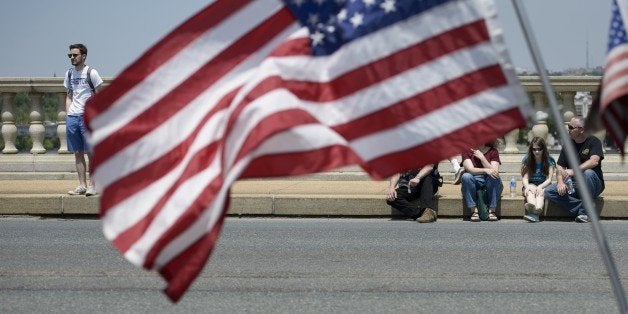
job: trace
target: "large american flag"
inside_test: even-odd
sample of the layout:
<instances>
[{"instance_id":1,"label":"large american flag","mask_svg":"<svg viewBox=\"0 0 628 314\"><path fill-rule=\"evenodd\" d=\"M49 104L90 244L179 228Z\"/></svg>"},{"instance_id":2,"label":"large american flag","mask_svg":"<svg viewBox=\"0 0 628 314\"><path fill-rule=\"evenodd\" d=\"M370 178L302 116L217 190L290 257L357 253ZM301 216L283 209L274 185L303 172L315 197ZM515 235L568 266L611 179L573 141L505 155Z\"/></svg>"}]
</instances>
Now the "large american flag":
<instances>
[{"instance_id":1,"label":"large american flag","mask_svg":"<svg viewBox=\"0 0 628 314\"><path fill-rule=\"evenodd\" d=\"M587 127L592 126L593 129L599 128L596 123L600 119L606 128L609 135L616 145L622 157L624 153L624 145L628 128L628 37L625 21L628 21L628 2L623 0L613 0L612 7L611 22L608 41L608 49L604 73L600 90L599 99L593 104L591 112L587 120Z\"/></svg>"},{"instance_id":2,"label":"large american flag","mask_svg":"<svg viewBox=\"0 0 628 314\"><path fill-rule=\"evenodd\" d=\"M301 175L358 163L374 178L384 178L397 172L445 159L464 150L492 140L515 128L524 127L532 110L510 64L492 2L485 0L384 0L292 0L288 2L270 1L217 0L159 41L91 101L86 112L93 151L94 176L101 192L101 216L105 236L134 264L158 271L167 281L166 295L176 302L200 272L215 245L229 204L229 188L239 178Z\"/></svg>"}]
</instances>

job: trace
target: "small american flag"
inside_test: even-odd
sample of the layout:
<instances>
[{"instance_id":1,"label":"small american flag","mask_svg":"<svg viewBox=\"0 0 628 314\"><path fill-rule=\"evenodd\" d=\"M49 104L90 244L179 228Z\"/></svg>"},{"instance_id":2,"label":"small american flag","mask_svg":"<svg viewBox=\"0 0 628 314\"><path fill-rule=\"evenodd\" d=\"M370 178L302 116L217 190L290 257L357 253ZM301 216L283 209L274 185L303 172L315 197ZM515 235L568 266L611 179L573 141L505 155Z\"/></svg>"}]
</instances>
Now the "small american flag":
<instances>
[{"instance_id":1,"label":"small american flag","mask_svg":"<svg viewBox=\"0 0 628 314\"><path fill-rule=\"evenodd\" d=\"M315 0L267 1L217 0L158 42L89 103L87 113L94 159L94 178L101 189L101 216L105 235L131 263L158 271L167 281L166 295L176 303L203 268L218 238L229 203L229 188L239 178L301 175L359 163L373 178L383 178L397 172L445 159L464 150L492 140L515 128L524 127L532 110L510 64L492 2L485 0L395 0Z\"/></svg>"},{"instance_id":2,"label":"small american flag","mask_svg":"<svg viewBox=\"0 0 628 314\"><path fill-rule=\"evenodd\" d=\"M612 7L612 14L608 42L608 49L604 74L600 88L599 97L593 104L591 112L587 118L587 128L596 129L600 129L599 121L601 120L606 128L609 135L617 147L622 157L624 153L624 145L628 128L628 41L625 21L628 19L628 2L623 0L613 0Z\"/></svg>"}]
</instances>

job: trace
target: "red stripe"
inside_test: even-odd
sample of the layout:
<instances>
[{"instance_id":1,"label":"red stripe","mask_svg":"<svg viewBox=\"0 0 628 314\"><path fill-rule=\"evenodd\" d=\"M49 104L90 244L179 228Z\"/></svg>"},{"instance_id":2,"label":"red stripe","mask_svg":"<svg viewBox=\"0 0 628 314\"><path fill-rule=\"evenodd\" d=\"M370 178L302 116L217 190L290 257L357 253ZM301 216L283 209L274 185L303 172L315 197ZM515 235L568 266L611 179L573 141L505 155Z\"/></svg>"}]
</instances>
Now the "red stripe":
<instances>
[{"instance_id":1,"label":"red stripe","mask_svg":"<svg viewBox=\"0 0 628 314\"><path fill-rule=\"evenodd\" d=\"M500 66L496 65L469 73L459 78L444 83L431 89L407 99L391 105L365 116L334 127L332 128L349 141L354 139L386 129L394 127L452 103L489 89L508 84Z\"/></svg>"},{"instance_id":2,"label":"red stripe","mask_svg":"<svg viewBox=\"0 0 628 314\"><path fill-rule=\"evenodd\" d=\"M268 55L274 57L298 56L300 55L307 56L311 56L311 52L310 39L306 37L299 38L291 39L286 41L281 44Z\"/></svg>"},{"instance_id":3,"label":"red stripe","mask_svg":"<svg viewBox=\"0 0 628 314\"><path fill-rule=\"evenodd\" d=\"M150 226L157 215L161 212L163 208L182 184L193 176L206 169L212 163L212 159L216 156L217 152L218 142L214 142L209 145L197 153L194 157L186 166L184 173L176 180L147 214L143 218L120 234L112 241L115 247L124 254L135 242L137 242L144 233ZM213 191L212 196L217 192Z\"/></svg>"},{"instance_id":4,"label":"red stripe","mask_svg":"<svg viewBox=\"0 0 628 314\"><path fill-rule=\"evenodd\" d=\"M156 44L153 46L127 68L105 89L91 99L86 109L86 118L88 122L92 117L103 111L134 87L136 85L199 37L211 29L222 23L232 15L240 10L251 2L251 0L230 0L228 1L217 1L202 10L172 31Z\"/></svg>"},{"instance_id":5,"label":"red stripe","mask_svg":"<svg viewBox=\"0 0 628 314\"><path fill-rule=\"evenodd\" d=\"M275 154L260 156L252 160L240 178L268 177L272 177L292 175L302 175L334 169L343 166L351 164L362 164L363 162L348 146L334 145L307 151Z\"/></svg>"},{"instance_id":6,"label":"red stripe","mask_svg":"<svg viewBox=\"0 0 628 314\"><path fill-rule=\"evenodd\" d=\"M131 144L142 137L167 120L187 105L222 77L267 43L269 34L276 35L293 23L289 10L284 8L252 31L239 39L192 75L144 112L136 117L126 125L115 132L105 139L94 148L94 164L96 168L103 161L109 158L118 151Z\"/></svg>"},{"instance_id":7,"label":"red stripe","mask_svg":"<svg viewBox=\"0 0 628 314\"><path fill-rule=\"evenodd\" d=\"M190 147L207 121L218 111L226 109L240 89L238 88L226 95L217 103L216 107L206 114L192 133L173 149L158 159L133 172L126 175L105 188L102 193L100 215L103 216L113 207L132 195L139 192L155 181L163 177L168 172L163 169L170 169L174 168L182 161L184 156L188 153Z\"/></svg>"},{"instance_id":8,"label":"red stripe","mask_svg":"<svg viewBox=\"0 0 628 314\"><path fill-rule=\"evenodd\" d=\"M526 127L526 123L517 107L485 118L475 123L470 124L453 132L434 139L431 141L412 148L402 150L376 158L366 162L371 169L377 169L368 173L376 179L384 179L404 169L410 169L422 165L435 163L455 155L472 147L476 147L485 143L491 141L516 128Z\"/></svg>"},{"instance_id":9,"label":"red stripe","mask_svg":"<svg viewBox=\"0 0 628 314\"><path fill-rule=\"evenodd\" d=\"M223 226L225 214L229 206L229 196L222 210L220 217L211 230L210 230L175 258L173 259L160 270L160 274L168 281L168 285L164 292L172 302L177 302L203 269L207 261L215 246L218 237Z\"/></svg>"}]
</instances>

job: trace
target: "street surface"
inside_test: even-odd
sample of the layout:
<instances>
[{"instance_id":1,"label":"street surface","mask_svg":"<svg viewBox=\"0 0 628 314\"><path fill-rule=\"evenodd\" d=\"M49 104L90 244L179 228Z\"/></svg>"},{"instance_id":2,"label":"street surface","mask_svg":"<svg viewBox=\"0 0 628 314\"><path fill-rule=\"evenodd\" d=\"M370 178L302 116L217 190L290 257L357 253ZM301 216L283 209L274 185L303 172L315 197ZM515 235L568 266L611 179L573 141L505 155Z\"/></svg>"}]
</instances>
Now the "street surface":
<instances>
[{"instance_id":1,"label":"street surface","mask_svg":"<svg viewBox=\"0 0 628 314\"><path fill-rule=\"evenodd\" d=\"M436 223L421 225L415 222L384 219L334 219L228 218L214 253L202 274L178 304L172 305L162 292L164 284L157 274L136 267L125 260L102 236L99 220L46 219L19 217L0 217L0 313L29 313L38 312L89 313L184 312L209 313L348 313L484 313L491 312L510 313L617 313L617 306L609 280L589 225L555 221L530 224L515 220L474 223L458 220L440 220ZM603 226L624 286L628 281L628 221L603 221Z\"/></svg>"}]
</instances>

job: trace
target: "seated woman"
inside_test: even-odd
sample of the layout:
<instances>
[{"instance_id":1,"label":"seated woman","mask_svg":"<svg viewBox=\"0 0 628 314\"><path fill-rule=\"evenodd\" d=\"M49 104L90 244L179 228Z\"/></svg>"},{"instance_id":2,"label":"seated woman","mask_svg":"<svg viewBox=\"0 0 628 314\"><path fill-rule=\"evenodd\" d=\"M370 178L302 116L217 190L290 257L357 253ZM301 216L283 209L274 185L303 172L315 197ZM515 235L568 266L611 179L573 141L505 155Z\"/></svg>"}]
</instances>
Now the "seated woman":
<instances>
[{"instance_id":1,"label":"seated woman","mask_svg":"<svg viewBox=\"0 0 628 314\"><path fill-rule=\"evenodd\" d=\"M488 221L497 221L496 211L497 203L503 188L503 184L499 175L499 167L501 163L498 150L495 147L495 143L488 143L478 148L470 150L462 154L463 165L465 172L462 176L461 181L462 185L461 188L466 207L471 209L471 215L470 220L474 222L480 221L477 205L477 190L483 187L487 188L489 212Z\"/></svg>"},{"instance_id":2,"label":"seated woman","mask_svg":"<svg viewBox=\"0 0 628 314\"><path fill-rule=\"evenodd\" d=\"M544 203L544 191L546 187L550 185L555 171L556 161L550 156L544 139L539 137L534 137L530 143L528 151L522 162L521 172L524 197L526 201L524 213L524 219L531 222L539 222L539 215L542 211Z\"/></svg>"},{"instance_id":3,"label":"seated woman","mask_svg":"<svg viewBox=\"0 0 628 314\"><path fill-rule=\"evenodd\" d=\"M420 169L416 169L397 174L391 177L386 199L387 204L400 211L407 217L422 223L428 223L437 221L437 214L434 209L435 202L434 197L440 184L440 175L437 168L439 164L433 165L429 164ZM418 199L418 206L412 202Z\"/></svg>"}]
</instances>

